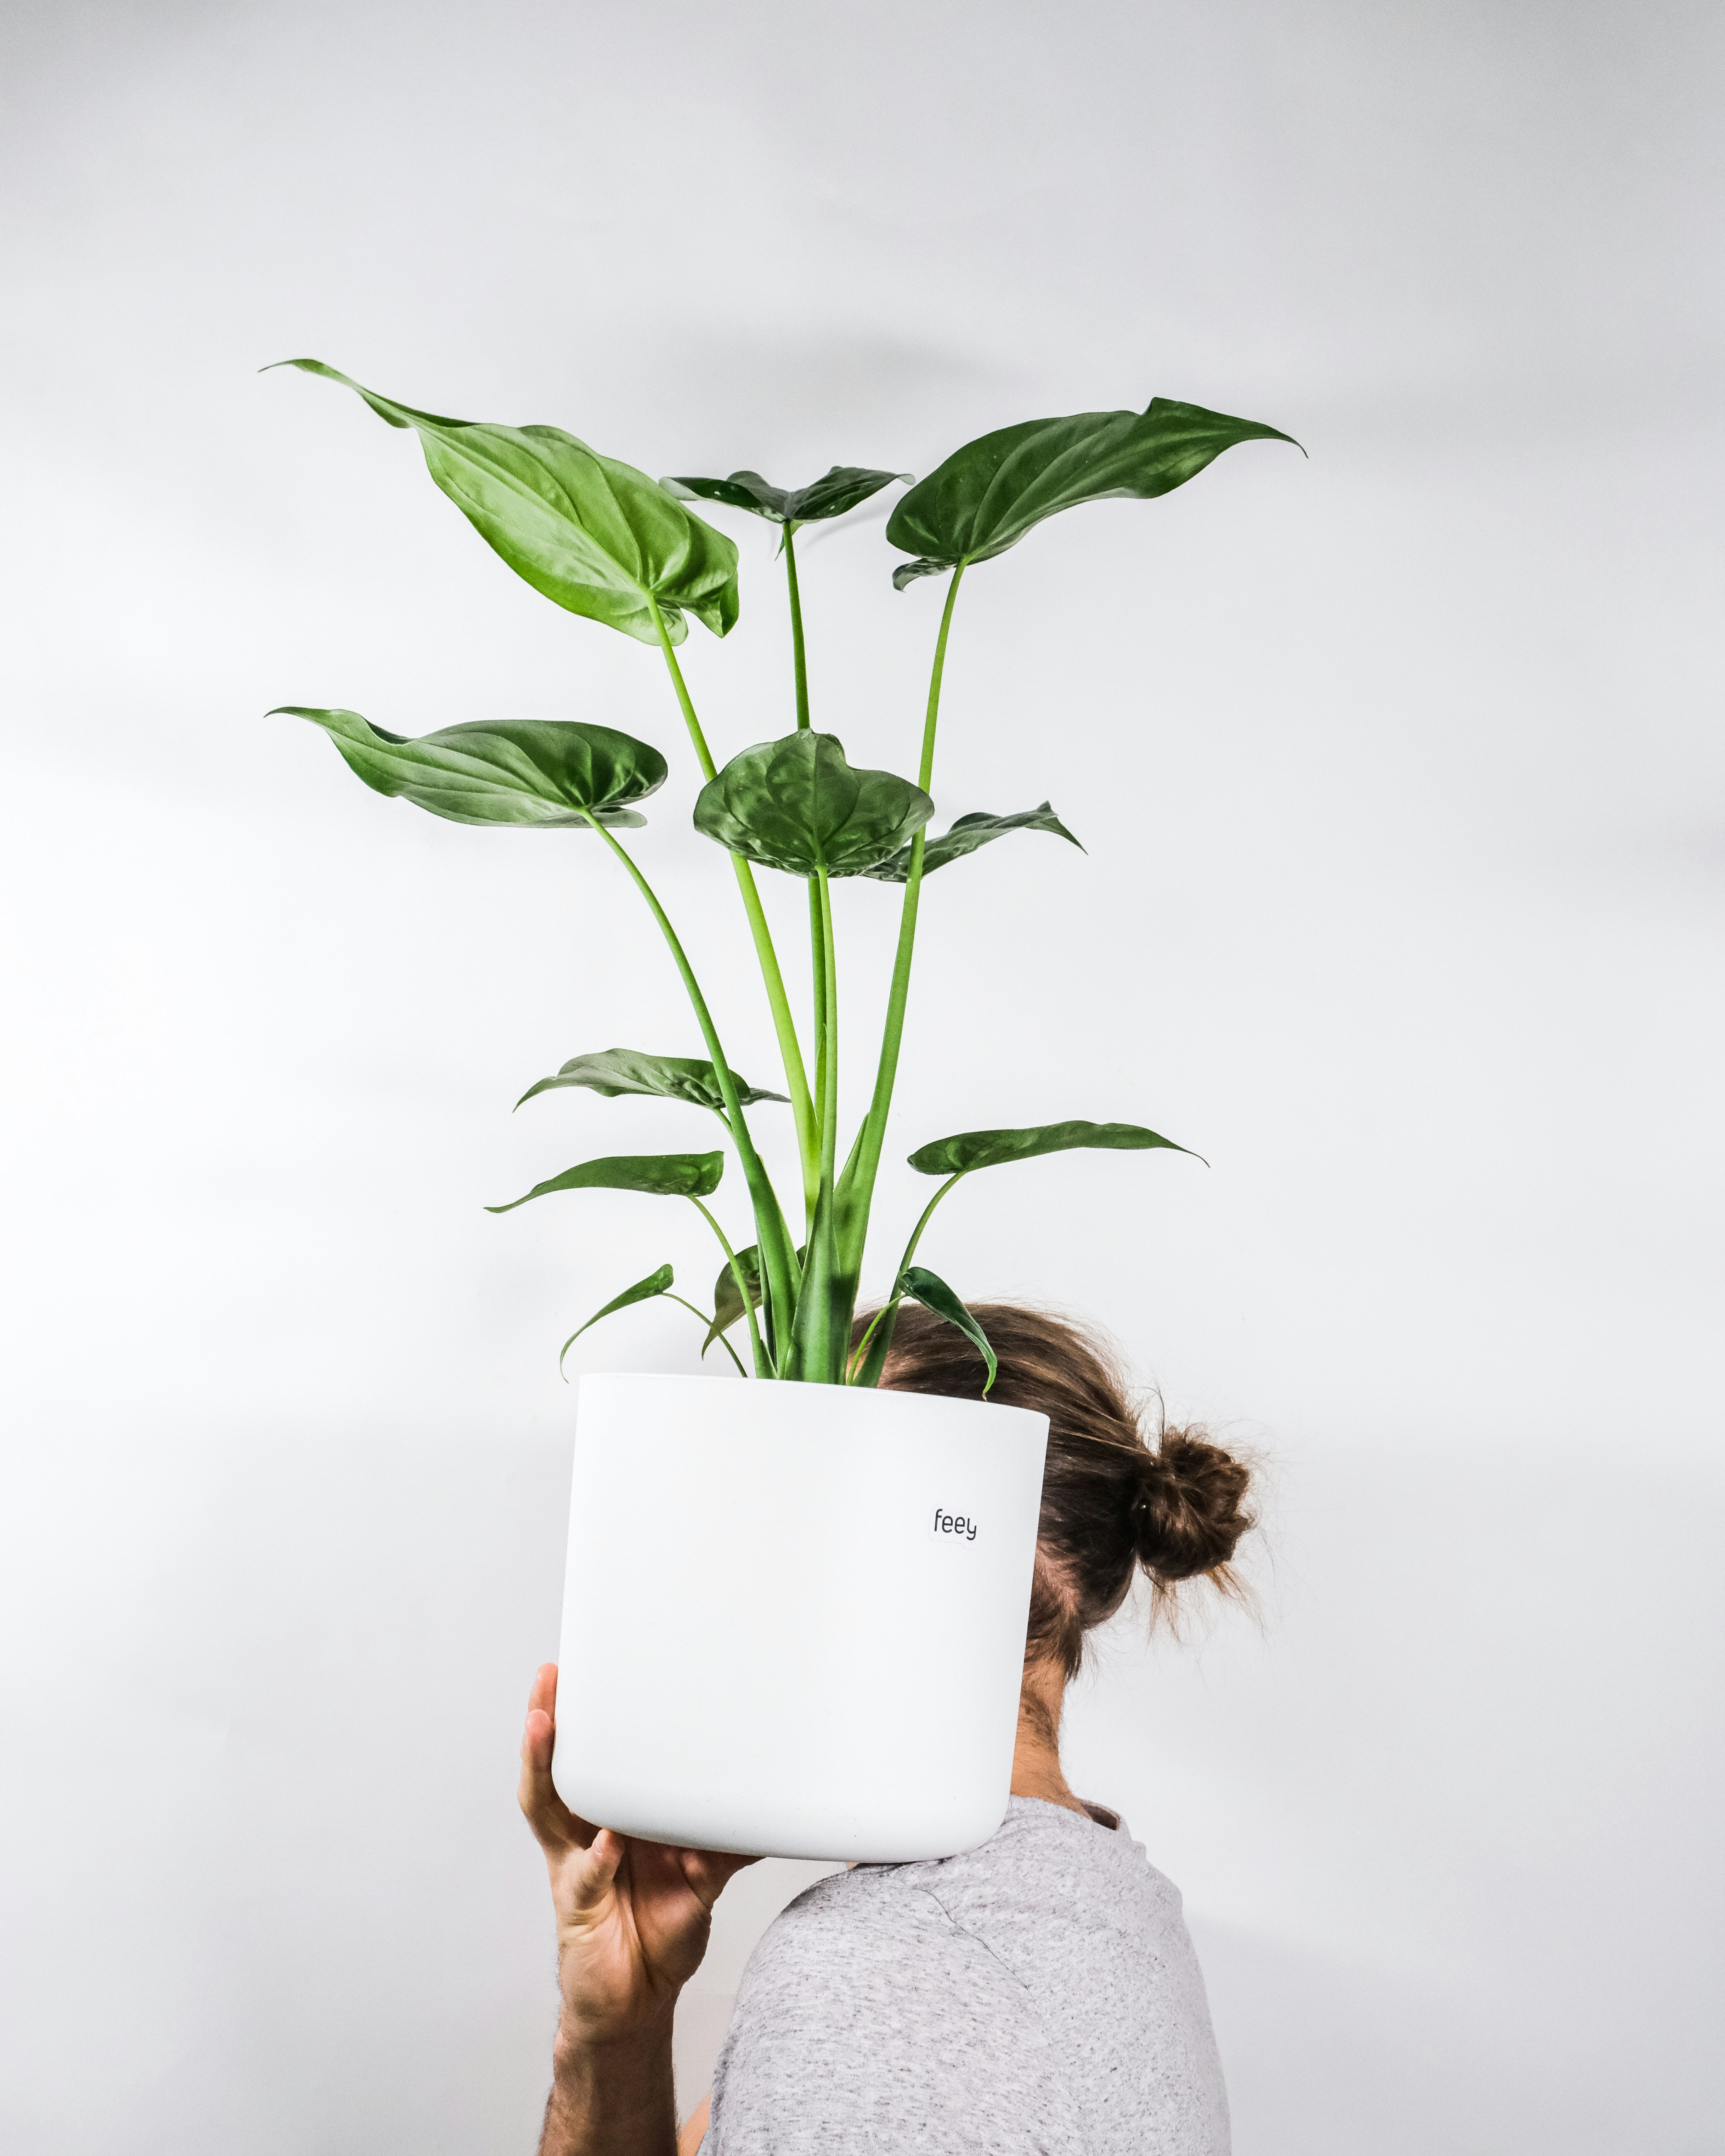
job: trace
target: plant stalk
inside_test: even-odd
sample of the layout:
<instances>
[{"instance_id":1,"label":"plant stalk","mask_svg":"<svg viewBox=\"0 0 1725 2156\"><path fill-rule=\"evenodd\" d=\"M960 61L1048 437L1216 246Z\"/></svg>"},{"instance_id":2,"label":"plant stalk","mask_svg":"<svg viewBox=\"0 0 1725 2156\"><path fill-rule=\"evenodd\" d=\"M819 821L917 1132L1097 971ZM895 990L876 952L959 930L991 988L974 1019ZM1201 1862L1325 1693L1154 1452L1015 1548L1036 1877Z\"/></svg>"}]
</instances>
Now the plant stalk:
<instances>
[{"instance_id":1,"label":"plant stalk","mask_svg":"<svg viewBox=\"0 0 1725 2156\"><path fill-rule=\"evenodd\" d=\"M803 1056L771 933L749 864L732 854L732 861L760 965L791 1101L804 1183L805 1203L812 1208L818 1177L819 1143L814 1107ZM649 596L649 604L668 670L705 780L711 781L717 773L658 605Z\"/></svg>"},{"instance_id":2,"label":"plant stalk","mask_svg":"<svg viewBox=\"0 0 1725 2156\"><path fill-rule=\"evenodd\" d=\"M657 896L634 860L608 829L589 812L583 812L588 823L624 866L656 920L682 978L706 1044L728 1115L731 1133L750 1194L755 1214L763 1281L768 1293L769 1319L788 1341L797 1301L797 1270L788 1232L778 1199L749 1132L734 1076L724 1055L711 1015L685 951ZM733 1255L731 1260L740 1296L754 1320L747 1285Z\"/></svg>"},{"instance_id":3,"label":"plant stalk","mask_svg":"<svg viewBox=\"0 0 1725 2156\"><path fill-rule=\"evenodd\" d=\"M737 1288L742 1299L757 1377L771 1376L771 1368L759 1331L754 1307L739 1260L715 1214L698 1199L691 1197L690 1201L708 1222L725 1253ZM742 1373L742 1363L732 1348L732 1358ZM729 1349L730 1344L721 1333L720 1338Z\"/></svg>"},{"instance_id":4,"label":"plant stalk","mask_svg":"<svg viewBox=\"0 0 1725 2156\"><path fill-rule=\"evenodd\" d=\"M891 1343L897 1312L902 1300L902 1283L924 1232L937 1205L969 1170L959 1170L948 1178L935 1193L916 1224L896 1270L890 1297L875 1314L847 1364L846 1383L871 1385L878 1383Z\"/></svg>"},{"instance_id":5,"label":"plant stalk","mask_svg":"<svg viewBox=\"0 0 1725 2156\"><path fill-rule=\"evenodd\" d=\"M922 875L925 832L919 831L913 839L877 1074L870 1105L842 1180L838 1198L839 1263L853 1298L862 1262L871 1202L896 1080L907 1003ZM942 678L951 623L965 564L961 562L954 569L942 613L932 664L917 783L926 793L931 789Z\"/></svg>"},{"instance_id":6,"label":"plant stalk","mask_svg":"<svg viewBox=\"0 0 1725 2156\"><path fill-rule=\"evenodd\" d=\"M787 521L783 529L791 618L798 726L800 731L810 726L805 643L794 547L793 526Z\"/></svg>"},{"instance_id":7,"label":"plant stalk","mask_svg":"<svg viewBox=\"0 0 1725 2156\"><path fill-rule=\"evenodd\" d=\"M711 1327L714 1319L683 1297L668 1290L664 1291L667 1298L677 1302L696 1317L705 1327ZM730 1341L722 1332L716 1336L731 1358L740 1376L747 1377L747 1373Z\"/></svg>"},{"instance_id":8,"label":"plant stalk","mask_svg":"<svg viewBox=\"0 0 1725 2156\"><path fill-rule=\"evenodd\" d=\"M826 978L822 945L820 896L817 878L808 881L810 945L813 981L813 1035L815 1049L815 1070L813 1093L817 1138L824 1142L825 1061L827 1057ZM797 730L809 730L811 723L805 642L794 542L794 525L788 521L782 526L792 634ZM807 1230L813 1232L814 1207L808 1205Z\"/></svg>"},{"instance_id":9,"label":"plant stalk","mask_svg":"<svg viewBox=\"0 0 1725 2156\"><path fill-rule=\"evenodd\" d=\"M841 1382L848 1341L850 1302L839 1297L835 1231L835 1187L838 1106L838 999L836 950L829 879L823 870L816 879L820 931L819 956L824 981L826 1024L822 1064L826 1080L821 1119L823 1139L819 1190L808 1246L808 1259L798 1304L793 1374L820 1382Z\"/></svg>"}]
</instances>

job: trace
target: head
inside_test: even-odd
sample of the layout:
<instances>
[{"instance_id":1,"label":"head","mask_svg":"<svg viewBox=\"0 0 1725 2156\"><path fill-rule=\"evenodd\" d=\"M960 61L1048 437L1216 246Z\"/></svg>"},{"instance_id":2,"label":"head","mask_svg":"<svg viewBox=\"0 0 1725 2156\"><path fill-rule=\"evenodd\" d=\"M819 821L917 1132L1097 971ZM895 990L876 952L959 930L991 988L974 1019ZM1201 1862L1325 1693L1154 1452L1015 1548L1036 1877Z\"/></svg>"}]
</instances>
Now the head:
<instances>
[{"instance_id":1,"label":"head","mask_svg":"<svg viewBox=\"0 0 1725 2156\"><path fill-rule=\"evenodd\" d=\"M1046 1414L1050 1428L1026 1650L1027 1670L1058 1673L1062 1683L1078 1673L1087 1634L1120 1609L1141 1567L1150 1580L1153 1611L1167 1612L1182 1583L1206 1578L1227 1593L1235 1586L1230 1563L1239 1539L1255 1522L1247 1504L1250 1469L1197 1429L1173 1427L1154 1416L1150 1442L1125 1376L1104 1342L1077 1324L1041 1310L1004 1303L971 1306L999 1360L991 1399ZM957 1329L916 1304L900 1306L881 1383L893 1389L981 1399L986 1370L974 1348Z\"/></svg>"}]
</instances>

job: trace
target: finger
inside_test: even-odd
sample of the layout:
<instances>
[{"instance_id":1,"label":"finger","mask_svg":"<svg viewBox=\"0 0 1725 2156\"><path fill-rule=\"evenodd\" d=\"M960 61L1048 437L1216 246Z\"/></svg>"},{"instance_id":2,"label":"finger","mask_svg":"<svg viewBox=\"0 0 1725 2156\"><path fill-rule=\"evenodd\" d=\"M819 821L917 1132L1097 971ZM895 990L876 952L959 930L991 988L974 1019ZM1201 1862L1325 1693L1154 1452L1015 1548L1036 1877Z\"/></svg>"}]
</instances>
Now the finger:
<instances>
[{"instance_id":1,"label":"finger","mask_svg":"<svg viewBox=\"0 0 1725 2156\"><path fill-rule=\"evenodd\" d=\"M626 1849L624 1838L607 1828L595 1832L584 1861L573 1880L570 1894L571 1913L589 1914L611 1895Z\"/></svg>"},{"instance_id":2,"label":"finger","mask_svg":"<svg viewBox=\"0 0 1725 2156\"><path fill-rule=\"evenodd\" d=\"M521 1774L517 1793L520 1806L536 1836L547 1851L583 1845L592 1838L565 1806L557 1791L552 1774L556 1732L550 1715L541 1707L531 1707L527 1714L521 1750Z\"/></svg>"},{"instance_id":3,"label":"finger","mask_svg":"<svg viewBox=\"0 0 1725 2156\"><path fill-rule=\"evenodd\" d=\"M722 1891L737 1872L762 1860L756 1856L703 1851L685 1850L677 1852L687 1885L710 1912Z\"/></svg>"},{"instance_id":4,"label":"finger","mask_svg":"<svg viewBox=\"0 0 1725 2156\"><path fill-rule=\"evenodd\" d=\"M529 1709L544 1711L554 1722L558 1673L557 1664L548 1662L538 1666L530 1690Z\"/></svg>"}]
</instances>

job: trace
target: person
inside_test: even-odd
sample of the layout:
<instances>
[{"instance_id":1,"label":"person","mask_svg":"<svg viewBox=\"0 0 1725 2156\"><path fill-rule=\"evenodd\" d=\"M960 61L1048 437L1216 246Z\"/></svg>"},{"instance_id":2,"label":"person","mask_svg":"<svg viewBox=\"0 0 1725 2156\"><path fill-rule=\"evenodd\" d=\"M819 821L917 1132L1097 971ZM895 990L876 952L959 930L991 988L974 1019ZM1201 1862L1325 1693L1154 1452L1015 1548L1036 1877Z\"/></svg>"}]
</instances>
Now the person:
<instances>
[{"instance_id":1,"label":"person","mask_svg":"<svg viewBox=\"0 0 1725 2156\"><path fill-rule=\"evenodd\" d=\"M1119 1609L1140 1567L1151 1580L1153 1614L1187 1581L1204 1577L1230 1590L1235 1546L1250 1525L1248 1466L1195 1430L1163 1426L1148 1445L1121 1372L1100 1340L1061 1317L1018 1306L980 1305L975 1312L999 1359L993 1399L1046 1413L1050 1423L1010 1794L1002 1825L980 1848L937 1861L857 1866L817 1881L771 1924L748 1963L711 2091L677 2135L670 2033L676 1997L701 1962L717 1895L748 1859L629 1840L571 1815L552 1785L556 1669L537 1672L523 1735L521 1804L546 1855L557 1918L561 2008L540 2156L1227 2156L1228 2107L1203 1984L1175 1887L1154 1869L1117 1814L1073 1794L1060 1768L1059 1732L1064 1688L1081 1667L1086 1635ZM967 1338L917 1306L901 1308L883 1382L896 1389L979 1398L983 1367Z\"/></svg>"}]
</instances>

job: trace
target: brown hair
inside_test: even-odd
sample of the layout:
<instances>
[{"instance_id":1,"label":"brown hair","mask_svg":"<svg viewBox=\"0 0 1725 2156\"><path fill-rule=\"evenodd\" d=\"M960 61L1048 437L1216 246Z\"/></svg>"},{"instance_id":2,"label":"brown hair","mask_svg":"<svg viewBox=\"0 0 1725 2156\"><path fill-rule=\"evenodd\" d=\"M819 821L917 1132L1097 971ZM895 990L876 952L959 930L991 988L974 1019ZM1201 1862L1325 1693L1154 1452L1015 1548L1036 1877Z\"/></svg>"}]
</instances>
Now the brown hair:
<instances>
[{"instance_id":1,"label":"brown hair","mask_svg":"<svg viewBox=\"0 0 1725 2156\"><path fill-rule=\"evenodd\" d=\"M1140 1564L1152 1579L1153 1613L1167 1609L1178 1582L1206 1577L1227 1594L1237 1587L1229 1563L1240 1537L1255 1523L1245 1505L1250 1469L1194 1427L1169 1427L1158 1416L1156 1447L1147 1445L1126 1377L1106 1343L1089 1330L1045 1311L1005 1303L971 1306L999 1362L990 1399L1047 1414L1050 1428L1027 1644L1027 1660L1057 1659L1070 1679L1081 1666L1086 1634L1121 1608ZM981 1399L986 1371L975 1347L954 1327L918 1305L900 1306L880 1383L892 1389Z\"/></svg>"}]
</instances>

